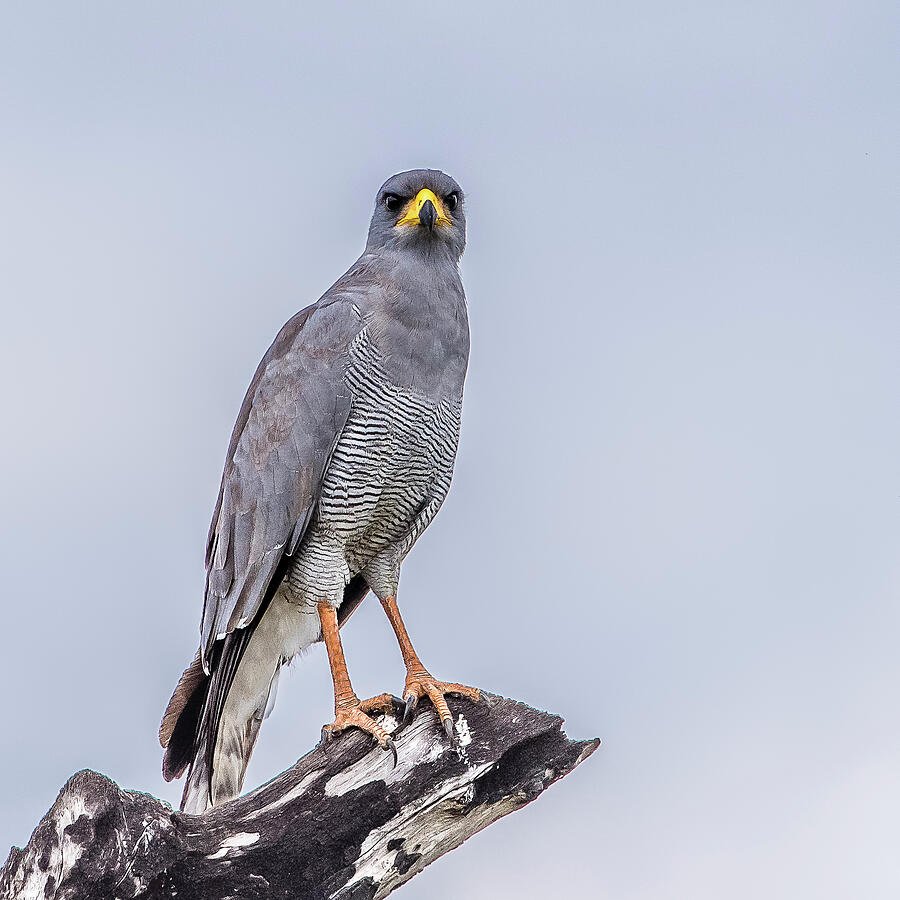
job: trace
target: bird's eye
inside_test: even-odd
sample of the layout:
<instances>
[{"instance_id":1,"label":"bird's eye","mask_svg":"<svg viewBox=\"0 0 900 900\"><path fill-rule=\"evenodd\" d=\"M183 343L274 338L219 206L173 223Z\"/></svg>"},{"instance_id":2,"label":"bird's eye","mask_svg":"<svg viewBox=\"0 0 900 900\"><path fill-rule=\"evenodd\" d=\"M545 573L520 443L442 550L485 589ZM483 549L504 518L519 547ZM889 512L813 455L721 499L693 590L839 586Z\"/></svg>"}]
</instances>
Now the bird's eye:
<instances>
[{"instance_id":1,"label":"bird's eye","mask_svg":"<svg viewBox=\"0 0 900 900\"><path fill-rule=\"evenodd\" d=\"M447 207L450 211L456 210L459 201L459 197L458 193L454 192L445 197L445 203Z\"/></svg>"},{"instance_id":2,"label":"bird's eye","mask_svg":"<svg viewBox=\"0 0 900 900\"><path fill-rule=\"evenodd\" d=\"M402 201L399 196L392 194L387 194L384 199L385 206L389 211L394 212L399 211L402 205Z\"/></svg>"}]
</instances>

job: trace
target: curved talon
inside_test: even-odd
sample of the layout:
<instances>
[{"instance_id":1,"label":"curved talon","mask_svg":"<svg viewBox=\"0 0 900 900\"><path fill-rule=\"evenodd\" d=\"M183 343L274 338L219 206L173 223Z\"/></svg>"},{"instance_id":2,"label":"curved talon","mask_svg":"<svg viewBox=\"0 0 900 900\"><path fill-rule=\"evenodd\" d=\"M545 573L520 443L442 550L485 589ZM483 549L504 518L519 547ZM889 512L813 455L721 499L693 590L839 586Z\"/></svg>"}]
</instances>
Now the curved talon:
<instances>
[{"instance_id":1,"label":"curved talon","mask_svg":"<svg viewBox=\"0 0 900 900\"><path fill-rule=\"evenodd\" d=\"M454 694L477 702L481 698L478 689L455 683L447 683L436 680L426 671L421 670L408 673L405 688L406 703L403 720L404 725L408 723L419 700L426 696L431 702L442 724L443 730L452 743L456 746L457 740L453 723L453 717L446 699L446 695Z\"/></svg>"},{"instance_id":2,"label":"curved talon","mask_svg":"<svg viewBox=\"0 0 900 900\"><path fill-rule=\"evenodd\" d=\"M384 749L389 749L393 756L393 768L396 768L398 761L398 754L396 744L392 738L388 738L386 745Z\"/></svg>"},{"instance_id":3,"label":"curved talon","mask_svg":"<svg viewBox=\"0 0 900 900\"><path fill-rule=\"evenodd\" d=\"M410 693L407 697L403 715L402 724L407 725L412 719L412 714L417 704L418 698L416 694Z\"/></svg>"}]
</instances>

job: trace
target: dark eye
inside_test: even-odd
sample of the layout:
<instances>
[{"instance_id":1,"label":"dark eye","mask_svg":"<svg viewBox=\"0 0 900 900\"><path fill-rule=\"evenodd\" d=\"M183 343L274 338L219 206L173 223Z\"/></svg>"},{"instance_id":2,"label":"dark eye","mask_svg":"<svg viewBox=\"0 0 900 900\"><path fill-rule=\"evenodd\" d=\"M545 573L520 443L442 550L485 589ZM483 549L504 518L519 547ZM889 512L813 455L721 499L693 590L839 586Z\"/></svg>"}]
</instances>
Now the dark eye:
<instances>
[{"instance_id":1,"label":"dark eye","mask_svg":"<svg viewBox=\"0 0 900 900\"><path fill-rule=\"evenodd\" d=\"M384 203L387 209L392 212L396 212L399 211L402 205L402 201L399 196L392 194L387 194L384 199Z\"/></svg>"},{"instance_id":2,"label":"dark eye","mask_svg":"<svg viewBox=\"0 0 900 900\"><path fill-rule=\"evenodd\" d=\"M454 192L445 197L445 203L447 207L450 211L456 210L459 201L459 197L458 193Z\"/></svg>"}]
</instances>

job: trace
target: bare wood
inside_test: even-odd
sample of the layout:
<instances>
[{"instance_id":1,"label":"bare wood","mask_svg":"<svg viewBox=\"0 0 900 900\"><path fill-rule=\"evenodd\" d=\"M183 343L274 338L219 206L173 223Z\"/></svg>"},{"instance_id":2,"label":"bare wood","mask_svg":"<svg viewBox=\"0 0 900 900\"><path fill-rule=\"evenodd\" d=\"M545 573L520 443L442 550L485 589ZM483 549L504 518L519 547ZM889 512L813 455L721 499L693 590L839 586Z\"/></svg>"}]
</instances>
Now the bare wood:
<instances>
[{"instance_id":1,"label":"bare wood","mask_svg":"<svg viewBox=\"0 0 900 900\"><path fill-rule=\"evenodd\" d=\"M122 790L106 777L87 769L71 777L23 851L14 847L0 875L0 897L9 900L56 898L138 898L189 897L199 900L284 897L338 900L371 900L384 897L438 858L499 818L526 805L595 750L600 741L570 741L561 730L561 718L484 692L478 704L462 698L453 702L457 748L450 746L431 707L422 708L413 723L395 735L399 758L398 766L362 732L350 731L306 754L295 766L248 795L199 816L183 815L150 795ZM390 729L396 724L389 716L381 723Z\"/></svg>"}]
</instances>

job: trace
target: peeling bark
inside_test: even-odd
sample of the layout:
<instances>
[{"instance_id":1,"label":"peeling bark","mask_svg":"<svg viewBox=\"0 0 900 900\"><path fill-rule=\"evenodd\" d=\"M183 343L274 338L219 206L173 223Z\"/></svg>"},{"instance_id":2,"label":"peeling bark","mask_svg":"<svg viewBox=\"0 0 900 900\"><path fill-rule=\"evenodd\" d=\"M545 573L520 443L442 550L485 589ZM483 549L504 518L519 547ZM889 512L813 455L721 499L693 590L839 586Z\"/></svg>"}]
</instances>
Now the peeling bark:
<instances>
[{"instance_id":1,"label":"peeling bark","mask_svg":"<svg viewBox=\"0 0 900 900\"><path fill-rule=\"evenodd\" d=\"M285 897L309 900L372 900L384 897L440 856L501 817L524 806L593 752L600 741L569 741L563 732L561 718L506 699L483 693L483 701L455 700L457 747L450 746L431 708L422 709L412 724L397 733L398 766L362 732L346 732L329 745L317 747L276 778L243 797L198 816L184 815L148 794L122 790L107 777L86 769L70 778L24 850L13 848L0 876L0 897L11 900L73 900L77 898L188 898L206 900Z\"/></svg>"}]
</instances>

